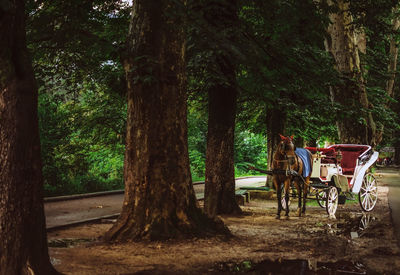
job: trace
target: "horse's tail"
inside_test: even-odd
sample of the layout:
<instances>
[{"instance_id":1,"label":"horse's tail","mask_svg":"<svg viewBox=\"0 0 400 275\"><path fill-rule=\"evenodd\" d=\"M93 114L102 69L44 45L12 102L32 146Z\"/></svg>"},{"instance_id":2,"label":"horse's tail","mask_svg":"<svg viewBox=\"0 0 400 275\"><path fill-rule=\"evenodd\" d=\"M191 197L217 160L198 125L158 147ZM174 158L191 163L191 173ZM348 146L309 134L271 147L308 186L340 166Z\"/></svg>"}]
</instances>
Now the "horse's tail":
<instances>
[{"instance_id":1,"label":"horse's tail","mask_svg":"<svg viewBox=\"0 0 400 275\"><path fill-rule=\"evenodd\" d=\"M312 173L313 169L313 161L312 154L308 149L304 149L307 151L310 162L310 174L306 177L310 177Z\"/></svg>"}]
</instances>

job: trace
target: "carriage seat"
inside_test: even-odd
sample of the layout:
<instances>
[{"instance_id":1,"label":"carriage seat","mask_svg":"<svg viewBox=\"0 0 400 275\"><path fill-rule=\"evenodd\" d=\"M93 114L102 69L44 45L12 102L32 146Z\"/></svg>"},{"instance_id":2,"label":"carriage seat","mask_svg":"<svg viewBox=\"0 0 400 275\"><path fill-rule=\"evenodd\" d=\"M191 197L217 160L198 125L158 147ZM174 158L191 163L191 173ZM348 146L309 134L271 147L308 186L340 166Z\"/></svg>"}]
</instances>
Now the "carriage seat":
<instances>
[{"instance_id":1,"label":"carriage seat","mask_svg":"<svg viewBox=\"0 0 400 275\"><path fill-rule=\"evenodd\" d=\"M343 174L346 175L353 175L357 162L358 157L364 152L369 149L369 146L355 145L333 145L333 149L334 147L336 151L340 151L342 155L341 165Z\"/></svg>"}]
</instances>

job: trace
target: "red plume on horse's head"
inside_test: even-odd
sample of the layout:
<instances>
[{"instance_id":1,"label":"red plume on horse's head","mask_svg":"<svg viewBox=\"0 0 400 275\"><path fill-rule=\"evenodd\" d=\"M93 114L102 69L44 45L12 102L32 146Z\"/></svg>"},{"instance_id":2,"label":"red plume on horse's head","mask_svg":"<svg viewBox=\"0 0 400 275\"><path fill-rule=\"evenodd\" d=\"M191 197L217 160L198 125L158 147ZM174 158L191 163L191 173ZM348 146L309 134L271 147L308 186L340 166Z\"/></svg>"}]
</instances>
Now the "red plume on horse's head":
<instances>
[{"instance_id":1,"label":"red plume on horse's head","mask_svg":"<svg viewBox=\"0 0 400 275\"><path fill-rule=\"evenodd\" d=\"M293 135L289 137L286 137L280 134L279 135L282 141L286 140L291 141L293 140L294 136Z\"/></svg>"}]
</instances>

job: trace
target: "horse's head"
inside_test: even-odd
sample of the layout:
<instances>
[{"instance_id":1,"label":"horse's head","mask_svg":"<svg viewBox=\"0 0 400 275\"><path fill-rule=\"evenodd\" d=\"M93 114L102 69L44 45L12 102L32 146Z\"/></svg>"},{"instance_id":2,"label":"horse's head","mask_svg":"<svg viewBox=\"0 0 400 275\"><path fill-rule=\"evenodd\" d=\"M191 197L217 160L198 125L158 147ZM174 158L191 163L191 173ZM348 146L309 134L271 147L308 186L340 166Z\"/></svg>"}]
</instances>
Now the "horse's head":
<instances>
[{"instance_id":1,"label":"horse's head","mask_svg":"<svg viewBox=\"0 0 400 275\"><path fill-rule=\"evenodd\" d=\"M286 137L282 135L280 135L281 139L280 143L278 145L278 149L277 149L280 154L287 157L294 157L295 146L293 143L293 136L289 137Z\"/></svg>"}]
</instances>

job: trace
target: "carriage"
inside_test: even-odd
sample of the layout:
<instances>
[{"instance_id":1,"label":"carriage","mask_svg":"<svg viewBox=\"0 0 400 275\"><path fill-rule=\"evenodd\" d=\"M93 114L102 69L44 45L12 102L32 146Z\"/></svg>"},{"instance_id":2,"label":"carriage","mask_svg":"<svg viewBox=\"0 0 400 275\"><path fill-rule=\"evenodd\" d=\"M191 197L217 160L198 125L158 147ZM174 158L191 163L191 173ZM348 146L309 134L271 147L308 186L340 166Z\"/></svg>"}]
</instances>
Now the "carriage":
<instances>
[{"instance_id":1,"label":"carriage","mask_svg":"<svg viewBox=\"0 0 400 275\"><path fill-rule=\"evenodd\" d=\"M335 215L338 204L344 204L347 199L355 199L354 195L358 195L359 204L362 210L367 212L372 211L376 204L378 192L377 187L377 182L373 174L369 172L371 166L375 163L378 158L379 153L372 150L371 146L367 145L342 144L332 145L326 148L318 148L310 147L306 148L313 154L313 167L311 177L311 192L314 192L317 200L320 206L326 208L328 215Z\"/></svg>"},{"instance_id":2,"label":"carriage","mask_svg":"<svg viewBox=\"0 0 400 275\"><path fill-rule=\"evenodd\" d=\"M372 150L371 146L366 145L344 144L337 144L325 148L305 147L311 152L313 165L310 180L310 187L309 194L316 199L319 205L324 208L330 216L334 216L336 212L338 204L343 204L348 200L355 200L357 196L362 210L367 212L372 211L376 204L378 192L377 187L377 182L373 174L369 172L371 166L375 163L378 158L379 153ZM282 205L285 206L285 196L282 196Z\"/></svg>"}]
</instances>

